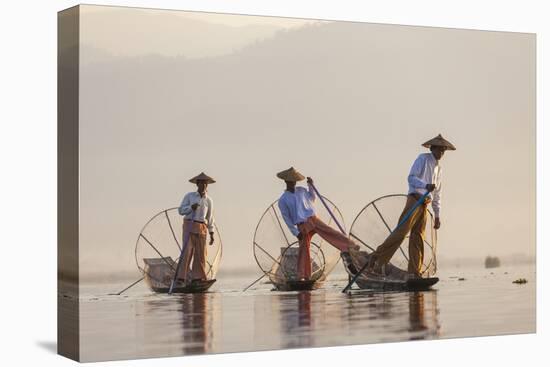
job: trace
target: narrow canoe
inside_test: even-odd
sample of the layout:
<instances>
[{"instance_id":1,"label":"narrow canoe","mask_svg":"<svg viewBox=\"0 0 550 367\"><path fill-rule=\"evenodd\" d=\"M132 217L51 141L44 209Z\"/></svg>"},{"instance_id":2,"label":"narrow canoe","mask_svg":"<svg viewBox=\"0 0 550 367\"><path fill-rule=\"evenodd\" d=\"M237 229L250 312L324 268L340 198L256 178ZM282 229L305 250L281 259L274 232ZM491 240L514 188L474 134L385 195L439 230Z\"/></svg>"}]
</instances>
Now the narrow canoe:
<instances>
[{"instance_id":1,"label":"narrow canoe","mask_svg":"<svg viewBox=\"0 0 550 367\"><path fill-rule=\"evenodd\" d=\"M173 288L173 293L200 293L205 292L216 282L215 278L210 280L193 280L190 284L184 285L178 285ZM159 293L168 293L169 289L169 286L154 287L152 286L151 288L154 292Z\"/></svg>"},{"instance_id":2,"label":"narrow canoe","mask_svg":"<svg viewBox=\"0 0 550 367\"><path fill-rule=\"evenodd\" d=\"M368 274L365 276L360 276L355 283L362 289L369 289L387 291L424 291L428 290L440 280L436 277L427 278L409 279L393 279L385 277L380 277L372 274Z\"/></svg>"},{"instance_id":3,"label":"narrow canoe","mask_svg":"<svg viewBox=\"0 0 550 367\"><path fill-rule=\"evenodd\" d=\"M301 281L295 280L289 280L279 284L274 284L277 290L282 291L294 291L309 290L313 290L317 289L321 287L323 283L322 281L314 280Z\"/></svg>"},{"instance_id":4,"label":"narrow canoe","mask_svg":"<svg viewBox=\"0 0 550 367\"><path fill-rule=\"evenodd\" d=\"M385 276L366 272L364 272L357 278L356 283L359 288L364 289L369 289L385 291L423 291L428 290L440 280L436 277L417 278L409 279L407 272L400 269L390 263L388 263L385 268ZM353 260L356 268L359 269L369 260L370 255L363 251L360 251ZM353 276L347 268L346 269L351 276Z\"/></svg>"},{"instance_id":5,"label":"narrow canoe","mask_svg":"<svg viewBox=\"0 0 550 367\"><path fill-rule=\"evenodd\" d=\"M171 257L166 257L162 258L149 258L143 259L145 264L144 275L146 283L150 288L153 291L157 293L168 293L174 274L174 270L177 265ZM208 279L204 280L193 280L190 284L177 283L173 290L173 293L198 293L205 292L215 283L216 279Z\"/></svg>"}]
</instances>

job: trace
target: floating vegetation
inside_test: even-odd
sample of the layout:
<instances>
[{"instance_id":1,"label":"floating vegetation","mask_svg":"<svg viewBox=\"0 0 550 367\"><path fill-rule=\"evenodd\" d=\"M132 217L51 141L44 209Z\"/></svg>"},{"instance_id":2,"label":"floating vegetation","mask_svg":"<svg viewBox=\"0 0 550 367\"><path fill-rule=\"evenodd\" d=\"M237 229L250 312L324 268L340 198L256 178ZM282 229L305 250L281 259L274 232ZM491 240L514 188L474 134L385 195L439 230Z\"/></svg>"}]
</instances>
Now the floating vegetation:
<instances>
[{"instance_id":1,"label":"floating vegetation","mask_svg":"<svg viewBox=\"0 0 550 367\"><path fill-rule=\"evenodd\" d=\"M514 280L513 283L516 284L523 284L527 283L527 279L523 278L521 278Z\"/></svg>"}]
</instances>

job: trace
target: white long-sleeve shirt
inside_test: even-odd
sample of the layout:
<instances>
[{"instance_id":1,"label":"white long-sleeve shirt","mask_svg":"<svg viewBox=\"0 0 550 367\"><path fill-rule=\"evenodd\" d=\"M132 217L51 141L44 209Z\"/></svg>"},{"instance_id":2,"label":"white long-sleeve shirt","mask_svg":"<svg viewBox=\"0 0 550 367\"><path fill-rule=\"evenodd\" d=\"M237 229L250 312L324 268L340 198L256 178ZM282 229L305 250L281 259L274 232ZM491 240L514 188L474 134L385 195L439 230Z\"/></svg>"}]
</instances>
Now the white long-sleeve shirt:
<instances>
[{"instance_id":1,"label":"white long-sleeve shirt","mask_svg":"<svg viewBox=\"0 0 550 367\"><path fill-rule=\"evenodd\" d=\"M192 220L202 222L206 224L210 233L214 232L213 202L211 198L205 193L203 197L196 191L190 192L185 195L178 209L179 214L185 216L185 220ZM191 208L193 204L198 204L198 206L194 212Z\"/></svg>"},{"instance_id":2,"label":"white long-sleeve shirt","mask_svg":"<svg viewBox=\"0 0 550 367\"><path fill-rule=\"evenodd\" d=\"M438 160L436 160L432 153L423 153L418 156L412 166L408 177L409 193L417 193L421 195L425 194L427 192L426 187L427 184L435 184L436 186L433 192L429 195L432 200L432 207L436 217L440 217L441 185L441 167Z\"/></svg>"},{"instance_id":3,"label":"white long-sleeve shirt","mask_svg":"<svg viewBox=\"0 0 550 367\"><path fill-rule=\"evenodd\" d=\"M278 207L286 224L293 235L297 236L299 232L297 224L304 222L310 217L316 214L315 213L314 202L316 198L315 192L309 184L307 189L299 186L295 187L295 192L285 191L278 200Z\"/></svg>"}]
</instances>

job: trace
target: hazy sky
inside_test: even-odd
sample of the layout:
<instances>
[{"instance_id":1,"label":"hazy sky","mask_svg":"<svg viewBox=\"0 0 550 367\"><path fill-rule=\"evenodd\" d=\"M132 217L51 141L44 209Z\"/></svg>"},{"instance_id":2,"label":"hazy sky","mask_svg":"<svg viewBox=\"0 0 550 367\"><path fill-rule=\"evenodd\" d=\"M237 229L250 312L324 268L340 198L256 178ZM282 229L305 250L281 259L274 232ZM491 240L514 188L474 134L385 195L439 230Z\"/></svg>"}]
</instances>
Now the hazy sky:
<instances>
[{"instance_id":1,"label":"hazy sky","mask_svg":"<svg viewBox=\"0 0 550 367\"><path fill-rule=\"evenodd\" d=\"M315 178L319 189L338 205L349 225L364 205L382 195L407 192L407 173L417 154L427 151L419 145L440 132L459 148L443 158L442 227L439 232L439 257L447 258L518 254L535 255L535 35L527 34L381 25L346 22L326 22L171 11L82 6L81 18L80 144L81 192L80 252L82 272L109 272L134 268L133 251L135 240L142 226L157 211L179 205L183 194L196 188L186 180L203 170L219 181L208 189L216 205L216 218L224 240L223 268L253 267L252 238L257 221L266 207L281 194L284 185L274 174L292 165Z\"/></svg>"},{"instance_id":2,"label":"hazy sky","mask_svg":"<svg viewBox=\"0 0 550 367\"><path fill-rule=\"evenodd\" d=\"M153 54L165 56L183 56L187 58L195 58L219 56L234 52L246 45L274 36L277 31L290 30L309 24L321 24L326 23L321 21L271 17L238 16L212 13L169 11L119 7L85 6L83 11L82 28L82 39L88 46L97 48L95 53L88 51L85 61L108 61L110 57L132 57Z\"/></svg>"}]
</instances>

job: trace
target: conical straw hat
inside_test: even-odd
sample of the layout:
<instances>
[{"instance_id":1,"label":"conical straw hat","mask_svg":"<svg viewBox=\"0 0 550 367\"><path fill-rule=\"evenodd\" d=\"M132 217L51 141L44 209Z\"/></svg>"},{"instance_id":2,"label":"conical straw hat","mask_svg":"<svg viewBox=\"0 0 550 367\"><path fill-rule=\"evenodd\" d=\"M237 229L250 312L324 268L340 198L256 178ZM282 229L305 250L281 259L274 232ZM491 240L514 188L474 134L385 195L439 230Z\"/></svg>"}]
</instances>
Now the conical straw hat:
<instances>
[{"instance_id":1,"label":"conical straw hat","mask_svg":"<svg viewBox=\"0 0 550 367\"><path fill-rule=\"evenodd\" d=\"M439 135L421 145L424 147L429 148L432 146L440 146L444 147L448 150L456 150L455 146L444 138L443 138L441 134L439 134Z\"/></svg>"},{"instance_id":2,"label":"conical straw hat","mask_svg":"<svg viewBox=\"0 0 550 367\"><path fill-rule=\"evenodd\" d=\"M293 181L295 182L304 180L306 178L302 174L297 171L294 167L290 167L289 169L277 173L277 177L283 180L288 181Z\"/></svg>"},{"instance_id":3,"label":"conical straw hat","mask_svg":"<svg viewBox=\"0 0 550 367\"><path fill-rule=\"evenodd\" d=\"M214 179L207 175L203 172L200 173L200 174L190 179L189 182L197 184L197 181L201 180L205 181L209 184L215 183L216 182Z\"/></svg>"}]
</instances>

